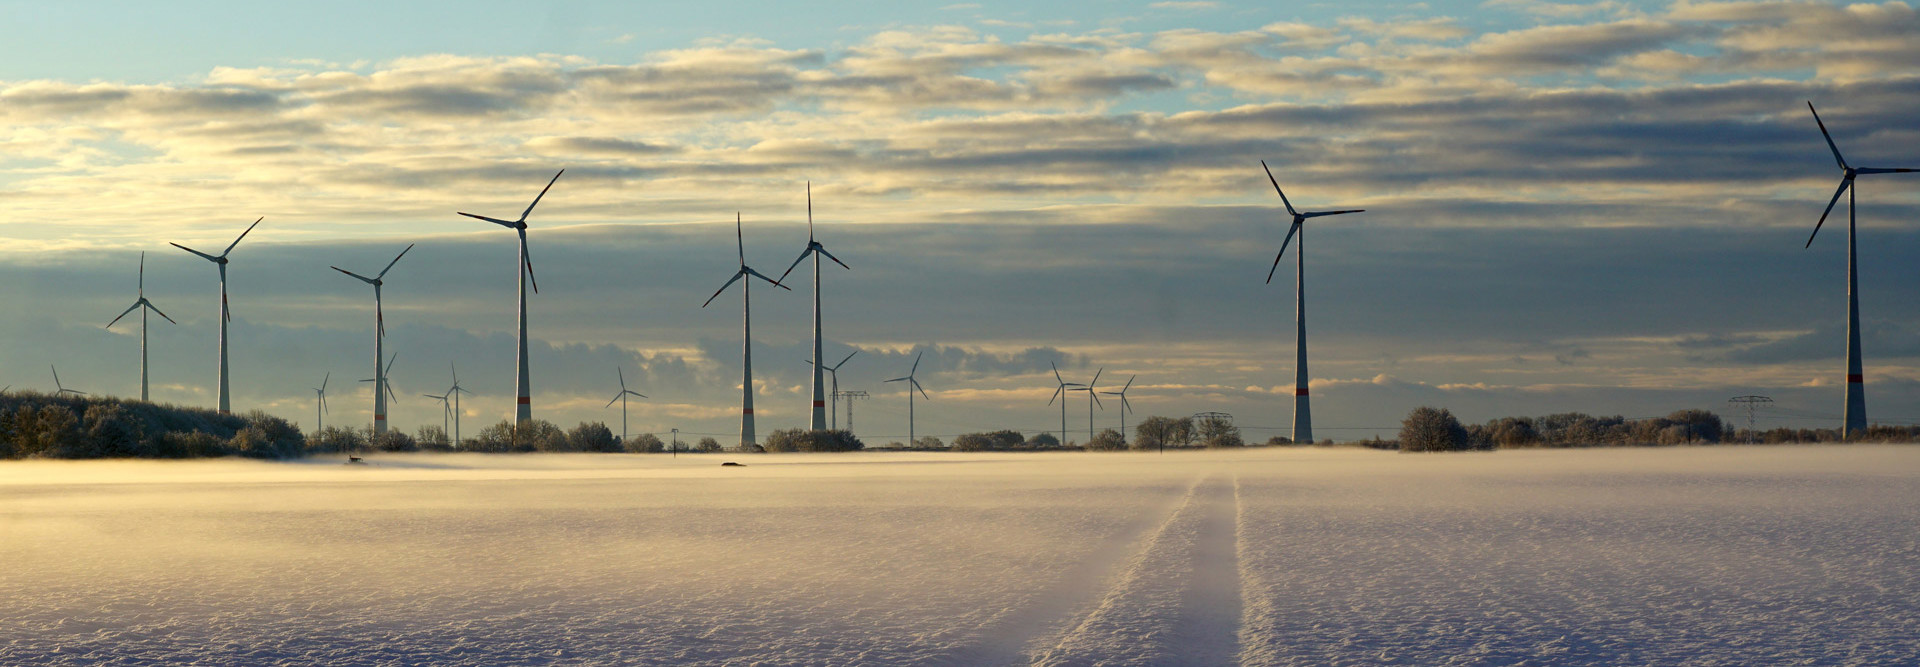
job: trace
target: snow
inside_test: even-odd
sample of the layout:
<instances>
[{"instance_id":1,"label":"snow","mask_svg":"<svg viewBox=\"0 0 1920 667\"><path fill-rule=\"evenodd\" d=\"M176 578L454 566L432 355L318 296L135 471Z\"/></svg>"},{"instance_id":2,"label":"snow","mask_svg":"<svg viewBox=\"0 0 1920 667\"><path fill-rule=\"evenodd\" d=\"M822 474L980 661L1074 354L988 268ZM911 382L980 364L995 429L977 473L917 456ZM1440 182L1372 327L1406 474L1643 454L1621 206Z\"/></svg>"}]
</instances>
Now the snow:
<instances>
[{"instance_id":1,"label":"snow","mask_svg":"<svg viewBox=\"0 0 1920 667\"><path fill-rule=\"evenodd\" d=\"M462 665L601 664L1593 664L1916 663L1920 647L1920 447L1846 446L1594 450L1415 455L1344 449L1258 449L1241 452L996 454L867 453L844 455L376 455L368 467L327 462L5 462L0 475L0 664L439 664Z\"/></svg>"}]
</instances>

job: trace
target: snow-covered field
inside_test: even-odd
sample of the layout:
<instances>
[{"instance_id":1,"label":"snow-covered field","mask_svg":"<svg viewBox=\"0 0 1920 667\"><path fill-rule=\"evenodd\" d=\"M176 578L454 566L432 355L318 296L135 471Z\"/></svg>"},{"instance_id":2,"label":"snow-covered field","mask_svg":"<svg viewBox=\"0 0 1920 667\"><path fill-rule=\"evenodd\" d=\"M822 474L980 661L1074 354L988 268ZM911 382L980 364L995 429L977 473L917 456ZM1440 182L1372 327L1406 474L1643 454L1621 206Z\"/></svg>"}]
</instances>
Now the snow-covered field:
<instances>
[{"instance_id":1,"label":"snow-covered field","mask_svg":"<svg viewBox=\"0 0 1920 667\"><path fill-rule=\"evenodd\" d=\"M0 462L0 664L1034 664L1914 664L1920 661L1920 447L1860 446L1549 451L1422 455L1324 449L1152 454L1021 454L685 455L377 456L372 467L311 462Z\"/></svg>"}]
</instances>

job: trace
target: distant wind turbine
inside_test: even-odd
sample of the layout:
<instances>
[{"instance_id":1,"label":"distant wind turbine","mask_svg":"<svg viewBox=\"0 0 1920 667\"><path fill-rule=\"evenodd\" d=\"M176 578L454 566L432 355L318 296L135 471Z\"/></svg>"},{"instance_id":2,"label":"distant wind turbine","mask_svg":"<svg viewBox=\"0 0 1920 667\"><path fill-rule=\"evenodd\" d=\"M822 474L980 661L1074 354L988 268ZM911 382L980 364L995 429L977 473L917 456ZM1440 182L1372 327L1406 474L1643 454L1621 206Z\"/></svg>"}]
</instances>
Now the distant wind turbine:
<instances>
[{"instance_id":1,"label":"distant wind turbine","mask_svg":"<svg viewBox=\"0 0 1920 667\"><path fill-rule=\"evenodd\" d=\"M1118 410L1120 418L1119 429L1122 440L1125 441L1126 437L1126 415L1130 408L1130 404L1126 398L1126 394L1137 375L1132 375L1120 391L1100 392L1107 395L1114 395L1119 396L1121 402Z\"/></svg>"},{"instance_id":2,"label":"distant wind turbine","mask_svg":"<svg viewBox=\"0 0 1920 667\"><path fill-rule=\"evenodd\" d=\"M744 261L744 245L741 218L736 213L736 232L738 248L739 266L730 279L703 304L703 309L735 282L741 282L743 289L743 369L740 448L745 448L755 444L755 422L753 408L753 388L751 364L751 333L750 280L742 281L746 277L758 278L776 286L791 291L789 287L750 268Z\"/></svg>"},{"instance_id":3,"label":"distant wind turbine","mask_svg":"<svg viewBox=\"0 0 1920 667\"><path fill-rule=\"evenodd\" d=\"M617 367L617 374L620 384L620 392L605 406L610 408L616 401L620 403L622 408L622 426L621 439L624 444L627 440L628 427L627 414L627 399L628 395L647 398L645 395L629 390L624 383L624 370Z\"/></svg>"},{"instance_id":4,"label":"distant wind turbine","mask_svg":"<svg viewBox=\"0 0 1920 667\"><path fill-rule=\"evenodd\" d=\"M460 386L457 375L457 367L450 361L450 369L454 383L449 387L448 392L452 399L452 411L453 415L452 428L452 445L458 447L461 441L460 434L460 419L462 415L462 410L460 404L460 395L473 393Z\"/></svg>"},{"instance_id":5,"label":"distant wind turbine","mask_svg":"<svg viewBox=\"0 0 1920 667\"><path fill-rule=\"evenodd\" d=\"M337 271L373 286L376 305L376 326L374 327L376 380L383 380L385 374L380 362L384 358L383 343L385 333L382 300L383 279L388 272L414 245L410 244L372 279L335 266L330 267ZM387 429L386 392L376 391L374 397L374 436L384 434Z\"/></svg>"},{"instance_id":6,"label":"distant wind turbine","mask_svg":"<svg viewBox=\"0 0 1920 667\"><path fill-rule=\"evenodd\" d=\"M1298 234L1302 242L1296 251L1298 263L1296 279L1296 350L1297 354L1294 422L1292 432L1293 442L1312 442L1311 414L1308 388L1309 384L1304 301L1304 221L1310 218L1361 212L1361 209L1314 212L1299 212L1294 209L1264 161L1260 161L1293 221L1267 279L1269 285L1288 244Z\"/></svg>"},{"instance_id":7,"label":"distant wind turbine","mask_svg":"<svg viewBox=\"0 0 1920 667\"><path fill-rule=\"evenodd\" d=\"M1071 390L1075 391L1086 391L1089 396L1089 445L1095 437L1094 407L1099 403L1096 388L1098 378L1103 371L1103 367L1096 371L1094 378L1087 385ZM1101 409L1105 407L1100 404Z\"/></svg>"},{"instance_id":8,"label":"distant wind turbine","mask_svg":"<svg viewBox=\"0 0 1920 667\"><path fill-rule=\"evenodd\" d=\"M515 230L519 241L517 264L519 272L518 295L518 347L516 392L517 396L516 425L532 419L528 363L527 316L527 286L531 283L535 293L538 293L537 281L534 277L527 246L527 217L565 170L561 169L516 220L509 221L458 211L459 215L490 222Z\"/></svg>"},{"instance_id":9,"label":"distant wind turbine","mask_svg":"<svg viewBox=\"0 0 1920 667\"><path fill-rule=\"evenodd\" d=\"M810 428L814 430L827 429L827 407L824 392L822 357L821 270L820 256L824 256L846 269L851 270L847 265L829 252L814 237L810 189L810 180L807 185L807 207L809 230L809 238L807 247L790 267L776 282L783 281L788 274L810 255L814 258L813 266L814 282L813 298L814 304L812 396Z\"/></svg>"},{"instance_id":10,"label":"distant wind turbine","mask_svg":"<svg viewBox=\"0 0 1920 667\"><path fill-rule=\"evenodd\" d=\"M1066 393L1085 386L1077 383L1066 383L1057 369L1057 365L1050 362L1058 385L1057 389L1050 398L1048 405L1051 406L1056 399L1060 401L1062 424L1060 444L1065 445L1068 437L1066 408L1067 409Z\"/></svg>"},{"instance_id":11,"label":"distant wind turbine","mask_svg":"<svg viewBox=\"0 0 1920 667\"><path fill-rule=\"evenodd\" d=\"M1810 101L1808 105L1842 173L1842 180L1804 247L1810 247L1812 241L1842 193L1847 193L1849 198L1848 222L1847 271L1848 317L1847 370L1842 438L1864 433L1868 425L1864 401L1864 380L1859 328L1859 305L1857 291L1857 267L1855 233L1855 198L1853 185L1858 175L1893 173L1912 173L1920 170L1908 168L1858 168L1850 166L1844 159Z\"/></svg>"},{"instance_id":12,"label":"distant wind turbine","mask_svg":"<svg viewBox=\"0 0 1920 667\"><path fill-rule=\"evenodd\" d=\"M150 303L144 295L144 253L142 251L138 274L138 296L136 302L108 324L106 328L110 329L117 322L136 309L141 309L141 387L140 400L144 402L149 401L148 350L148 322L147 311L159 314L170 323L178 324Z\"/></svg>"},{"instance_id":13,"label":"distant wind turbine","mask_svg":"<svg viewBox=\"0 0 1920 667\"><path fill-rule=\"evenodd\" d=\"M56 383L56 396L68 394L79 396L83 396L88 395L84 392L66 388L61 382L57 373L57 369L50 365L51 370Z\"/></svg>"},{"instance_id":14,"label":"distant wind turbine","mask_svg":"<svg viewBox=\"0 0 1920 667\"><path fill-rule=\"evenodd\" d=\"M837 402L840 391L837 384L837 371L853 356L860 351L856 349L851 352L840 362L824 369L831 376L831 384L832 408L829 412L833 420L830 424L831 429L837 430ZM807 361L808 364L815 364L815 361Z\"/></svg>"},{"instance_id":15,"label":"distant wind turbine","mask_svg":"<svg viewBox=\"0 0 1920 667\"><path fill-rule=\"evenodd\" d=\"M908 376L887 380L883 382L899 382L903 381L908 383L909 411L909 430L908 447L914 446L915 436L914 413L914 390L918 390L922 396L930 400L930 396L926 394L916 379L917 367L924 352L918 353Z\"/></svg>"},{"instance_id":16,"label":"distant wind turbine","mask_svg":"<svg viewBox=\"0 0 1920 667\"><path fill-rule=\"evenodd\" d=\"M246 235L265 218L261 217L251 225L231 244L217 256L208 255L176 243L170 244L214 263L218 269L221 294L218 322L218 349L219 365L218 369L217 410L219 414L231 414L229 378L228 329L231 318L227 292L227 277L228 255Z\"/></svg>"},{"instance_id":17,"label":"distant wind turbine","mask_svg":"<svg viewBox=\"0 0 1920 667\"><path fill-rule=\"evenodd\" d=\"M323 377L323 382L321 386L313 389L316 391L316 433L324 429L324 414L329 412L326 400L326 396L325 392L330 380L330 372Z\"/></svg>"},{"instance_id":18,"label":"distant wind turbine","mask_svg":"<svg viewBox=\"0 0 1920 667\"><path fill-rule=\"evenodd\" d=\"M443 403L443 429L442 434L448 433L449 419L452 411L450 399L451 391L447 394L438 395L428 394L423 394L421 396L438 400Z\"/></svg>"},{"instance_id":19,"label":"distant wind turbine","mask_svg":"<svg viewBox=\"0 0 1920 667\"><path fill-rule=\"evenodd\" d=\"M397 353L389 358L385 368L375 368L378 372L376 378L363 379L359 382L373 382L375 394L385 393L388 400L397 403L397 398L390 384L390 374L393 364L397 359ZM375 434L383 433L384 431Z\"/></svg>"}]
</instances>

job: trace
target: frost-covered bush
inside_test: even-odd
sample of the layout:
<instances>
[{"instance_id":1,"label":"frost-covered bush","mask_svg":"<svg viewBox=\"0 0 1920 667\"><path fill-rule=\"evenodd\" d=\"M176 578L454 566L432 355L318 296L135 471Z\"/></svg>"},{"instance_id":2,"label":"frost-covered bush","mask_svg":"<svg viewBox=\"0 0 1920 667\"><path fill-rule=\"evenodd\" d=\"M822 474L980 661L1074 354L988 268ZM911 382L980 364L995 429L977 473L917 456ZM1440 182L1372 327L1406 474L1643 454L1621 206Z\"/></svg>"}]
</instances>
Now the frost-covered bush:
<instances>
[{"instance_id":1,"label":"frost-covered bush","mask_svg":"<svg viewBox=\"0 0 1920 667\"><path fill-rule=\"evenodd\" d=\"M1191 418L1172 418L1160 416L1149 416L1140 422L1135 430L1134 449L1159 449L1165 447L1185 447L1191 445L1195 437L1195 424Z\"/></svg>"},{"instance_id":2,"label":"frost-covered bush","mask_svg":"<svg viewBox=\"0 0 1920 667\"><path fill-rule=\"evenodd\" d=\"M697 444L694 451L705 453L715 453L723 451L723 449L717 440L712 437L702 437Z\"/></svg>"},{"instance_id":3,"label":"frost-covered bush","mask_svg":"<svg viewBox=\"0 0 1920 667\"><path fill-rule=\"evenodd\" d=\"M600 422L583 422L567 433L568 451L609 453L622 451L621 445L606 425Z\"/></svg>"},{"instance_id":4,"label":"frost-covered bush","mask_svg":"<svg viewBox=\"0 0 1920 667\"><path fill-rule=\"evenodd\" d=\"M1114 451L1126 449L1127 444L1118 431L1114 429L1104 429L1088 442L1087 449L1091 451Z\"/></svg>"},{"instance_id":5,"label":"frost-covered bush","mask_svg":"<svg viewBox=\"0 0 1920 667\"><path fill-rule=\"evenodd\" d=\"M1449 410L1422 406L1412 411L1404 421L1399 437L1400 451L1407 452L1458 451L1468 449L1467 432Z\"/></svg>"},{"instance_id":6,"label":"frost-covered bush","mask_svg":"<svg viewBox=\"0 0 1920 667\"><path fill-rule=\"evenodd\" d=\"M834 452L857 451L864 448L864 444L849 431L843 430L826 430L784 429L771 432L763 444L765 450L769 452Z\"/></svg>"},{"instance_id":7,"label":"frost-covered bush","mask_svg":"<svg viewBox=\"0 0 1920 667\"><path fill-rule=\"evenodd\" d=\"M631 453L658 453L667 450L666 444L658 437L650 433L644 433L632 437L622 443L624 451Z\"/></svg>"},{"instance_id":8,"label":"frost-covered bush","mask_svg":"<svg viewBox=\"0 0 1920 667\"><path fill-rule=\"evenodd\" d=\"M1027 447L1035 449L1046 449L1059 448L1061 445L1059 438L1050 433L1044 432L1035 435L1028 439L1025 444Z\"/></svg>"}]
</instances>

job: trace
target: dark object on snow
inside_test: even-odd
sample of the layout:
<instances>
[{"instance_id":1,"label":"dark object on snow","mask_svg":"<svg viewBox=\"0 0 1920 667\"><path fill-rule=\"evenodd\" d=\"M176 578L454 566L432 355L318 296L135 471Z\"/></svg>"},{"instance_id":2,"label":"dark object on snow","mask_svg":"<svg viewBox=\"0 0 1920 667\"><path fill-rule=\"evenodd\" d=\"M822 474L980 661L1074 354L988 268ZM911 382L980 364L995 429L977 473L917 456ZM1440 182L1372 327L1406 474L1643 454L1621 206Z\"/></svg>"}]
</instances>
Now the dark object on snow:
<instances>
[{"instance_id":1,"label":"dark object on snow","mask_svg":"<svg viewBox=\"0 0 1920 667\"><path fill-rule=\"evenodd\" d=\"M729 461L721 464L724 467L732 466L733 467L744 467L744 464Z\"/></svg>"},{"instance_id":2,"label":"dark object on snow","mask_svg":"<svg viewBox=\"0 0 1920 667\"><path fill-rule=\"evenodd\" d=\"M354 456L349 456L348 459L347 464L351 465L358 464L365 464L364 460L360 457Z\"/></svg>"}]
</instances>

